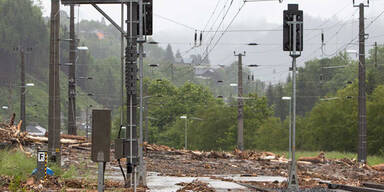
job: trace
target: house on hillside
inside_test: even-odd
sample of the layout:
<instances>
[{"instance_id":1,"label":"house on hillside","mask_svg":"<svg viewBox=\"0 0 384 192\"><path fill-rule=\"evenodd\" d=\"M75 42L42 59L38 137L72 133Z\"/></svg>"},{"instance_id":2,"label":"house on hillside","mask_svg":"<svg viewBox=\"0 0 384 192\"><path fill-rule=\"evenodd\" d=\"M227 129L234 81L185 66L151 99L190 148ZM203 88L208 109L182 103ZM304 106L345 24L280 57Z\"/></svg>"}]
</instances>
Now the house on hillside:
<instances>
[{"instance_id":1,"label":"house on hillside","mask_svg":"<svg viewBox=\"0 0 384 192\"><path fill-rule=\"evenodd\" d=\"M218 72L213 68L209 66L196 66L195 69L195 77L201 79L212 79L210 80L217 81L222 80Z\"/></svg>"},{"instance_id":2,"label":"house on hillside","mask_svg":"<svg viewBox=\"0 0 384 192\"><path fill-rule=\"evenodd\" d=\"M36 136L44 136L46 134L47 130L39 125L35 124L37 125L28 125L26 128L26 132L27 130L28 134Z\"/></svg>"}]
</instances>

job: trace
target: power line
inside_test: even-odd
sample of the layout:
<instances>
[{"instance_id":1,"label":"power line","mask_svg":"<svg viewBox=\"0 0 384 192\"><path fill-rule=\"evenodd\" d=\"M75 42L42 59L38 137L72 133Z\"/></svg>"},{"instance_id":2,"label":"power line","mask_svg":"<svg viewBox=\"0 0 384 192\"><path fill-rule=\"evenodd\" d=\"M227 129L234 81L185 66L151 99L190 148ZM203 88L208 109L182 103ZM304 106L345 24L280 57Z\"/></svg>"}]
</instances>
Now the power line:
<instances>
[{"instance_id":1,"label":"power line","mask_svg":"<svg viewBox=\"0 0 384 192\"><path fill-rule=\"evenodd\" d=\"M375 22L384 14L384 10L370 22L366 28L367 29Z\"/></svg>"},{"instance_id":2,"label":"power line","mask_svg":"<svg viewBox=\"0 0 384 192\"><path fill-rule=\"evenodd\" d=\"M328 39L326 43L333 39L339 34L342 29L344 29L344 28L348 23L349 22L345 22L344 24L340 26L340 27L336 32L334 35L332 35L330 39ZM351 17L353 18L357 12L357 8L354 13L353 13Z\"/></svg>"},{"instance_id":3,"label":"power line","mask_svg":"<svg viewBox=\"0 0 384 192\"><path fill-rule=\"evenodd\" d=\"M155 13L154 14L154 15L162 19L173 23L184 27L190 29L194 31L196 31L197 29L188 25L184 24L169 18L159 15ZM201 30L197 30L199 31L201 31Z\"/></svg>"},{"instance_id":4,"label":"power line","mask_svg":"<svg viewBox=\"0 0 384 192\"><path fill-rule=\"evenodd\" d=\"M219 20L220 16L220 14L221 16L223 12L224 13L226 7L229 1L230 0L226 0L226 2L225 2L223 7L218 14L216 18L212 24L209 30L211 30L209 31L213 30L214 27L218 20Z\"/></svg>"},{"instance_id":5,"label":"power line","mask_svg":"<svg viewBox=\"0 0 384 192\"><path fill-rule=\"evenodd\" d=\"M325 29L329 29L339 25L340 21L341 22L343 21L341 20L338 22L328 27L323 27L325 25L331 21L333 20L331 19L329 19L327 20L318 26L317 28L322 28L322 27ZM335 11L337 12L330 17L333 18L340 14L341 13L348 7L349 7L350 3L347 3L345 6L337 11ZM317 37L317 33L316 35L311 37L311 38L306 39L305 41L308 41L313 39Z\"/></svg>"},{"instance_id":6,"label":"power line","mask_svg":"<svg viewBox=\"0 0 384 192\"><path fill-rule=\"evenodd\" d=\"M343 49L344 49L349 45L351 45L355 41L357 40L359 36L357 34L357 36L347 43L342 46L334 52L332 54L326 55L328 57L333 56L335 55ZM383 14L384 16L384 11L383 11L371 21L370 24L365 27L365 30L372 26L372 24L376 22Z\"/></svg>"},{"instance_id":7,"label":"power line","mask_svg":"<svg viewBox=\"0 0 384 192\"><path fill-rule=\"evenodd\" d=\"M205 53L207 54L203 57L202 61L204 61L212 51L217 45L220 41L226 32L232 24L239 14L244 6L245 6L245 2L244 2L237 12L232 19L226 28L221 34L221 35L218 39L214 45L210 50ZM207 49L209 48L208 46Z\"/></svg>"},{"instance_id":8,"label":"power line","mask_svg":"<svg viewBox=\"0 0 384 192\"><path fill-rule=\"evenodd\" d=\"M233 32L279 32L284 30L282 29L234 29L232 30L219 30L216 32L228 32L226 33ZM319 31L323 29L321 28L308 28L303 30L308 31L317 31L315 30ZM204 31L202 32L209 33L215 32L217 31L213 31L209 30L210 31Z\"/></svg>"},{"instance_id":9,"label":"power line","mask_svg":"<svg viewBox=\"0 0 384 192\"><path fill-rule=\"evenodd\" d=\"M218 32L218 31L223 23L225 19L228 14L230 9L233 4L233 0L231 0L230 4L223 17L221 21L216 29L216 30L212 36L209 43L208 44L206 48L206 50L208 50L215 37ZM210 54L208 53L207 53L205 54Z\"/></svg>"},{"instance_id":10,"label":"power line","mask_svg":"<svg viewBox=\"0 0 384 192\"><path fill-rule=\"evenodd\" d=\"M213 17L214 16L219 4L220 4L220 0L217 0L216 6L215 7L210 17L205 25L205 26L203 30L204 32L205 30L208 26L208 25Z\"/></svg>"}]
</instances>

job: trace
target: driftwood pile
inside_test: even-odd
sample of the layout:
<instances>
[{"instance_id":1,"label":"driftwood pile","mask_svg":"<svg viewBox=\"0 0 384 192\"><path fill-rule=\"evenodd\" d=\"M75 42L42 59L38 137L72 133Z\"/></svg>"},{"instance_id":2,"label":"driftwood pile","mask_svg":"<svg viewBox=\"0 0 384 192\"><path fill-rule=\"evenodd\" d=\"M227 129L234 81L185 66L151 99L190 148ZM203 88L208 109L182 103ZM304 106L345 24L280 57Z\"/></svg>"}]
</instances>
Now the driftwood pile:
<instances>
[{"instance_id":1,"label":"driftwood pile","mask_svg":"<svg viewBox=\"0 0 384 192\"><path fill-rule=\"evenodd\" d=\"M223 159L231 159L235 158L237 159L256 160L260 160L283 161L288 161L282 156L269 152L242 151L236 149L232 152L227 152L221 151L223 152L213 151L208 152L204 151L200 151L186 150L182 149L180 150L176 149L166 146L162 145L150 144L144 142L144 148L146 152L163 152L170 153L176 155L190 155L192 159L198 160L202 160L206 158Z\"/></svg>"},{"instance_id":2,"label":"driftwood pile","mask_svg":"<svg viewBox=\"0 0 384 192\"><path fill-rule=\"evenodd\" d=\"M175 185L177 185L184 186L180 189L176 191L178 192L188 192L192 191L205 192L215 192L216 190L208 185L207 183L202 182L198 180L194 180L190 183L188 183L182 182Z\"/></svg>"},{"instance_id":3,"label":"driftwood pile","mask_svg":"<svg viewBox=\"0 0 384 192\"><path fill-rule=\"evenodd\" d=\"M36 136L30 135L26 132L21 131L21 126L23 122L21 121L16 125L14 125L15 115L14 113L9 122L5 123L0 123L0 141L1 145L6 146L17 146L21 151L25 152L24 147L22 146L27 146L33 144L38 145L42 145L48 142L48 136ZM61 136L60 142L66 146L66 147L83 149L91 145L85 137L81 136L67 135L63 134Z\"/></svg>"}]
</instances>

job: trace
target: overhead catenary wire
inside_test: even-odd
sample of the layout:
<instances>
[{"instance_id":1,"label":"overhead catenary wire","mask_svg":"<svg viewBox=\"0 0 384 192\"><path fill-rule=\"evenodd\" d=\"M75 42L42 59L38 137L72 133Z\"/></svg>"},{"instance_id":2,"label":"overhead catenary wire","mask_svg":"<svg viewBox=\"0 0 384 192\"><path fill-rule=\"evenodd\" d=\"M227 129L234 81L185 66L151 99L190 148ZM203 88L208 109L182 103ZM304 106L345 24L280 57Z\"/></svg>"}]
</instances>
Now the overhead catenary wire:
<instances>
[{"instance_id":1,"label":"overhead catenary wire","mask_svg":"<svg viewBox=\"0 0 384 192\"><path fill-rule=\"evenodd\" d=\"M162 19L173 23L184 27L191 30L196 31L196 30L201 31L196 28L185 24L174 20L160 15L155 13L154 14L154 15Z\"/></svg>"},{"instance_id":2,"label":"overhead catenary wire","mask_svg":"<svg viewBox=\"0 0 384 192\"><path fill-rule=\"evenodd\" d=\"M208 44L206 47L206 54L209 54L207 53L210 46L215 38L215 37L223 23L231 8L233 4L233 1L235 0L231 0L231 1L222 19L216 29L213 35L212 35ZM226 6L226 5L227 4L223 5ZM204 56L203 58L205 59Z\"/></svg>"},{"instance_id":3,"label":"overhead catenary wire","mask_svg":"<svg viewBox=\"0 0 384 192\"><path fill-rule=\"evenodd\" d=\"M349 6L350 6L350 3L348 3L343 7L341 8L343 9L339 9L330 17L333 18L337 16L337 15L341 13ZM318 26L316 27L319 28L324 28L322 27L331 21L333 20L330 19L328 20L327 20ZM311 40L313 39L311 36ZM335 25L336 27L336 24Z\"/></svg>"},{"instance_id":4,"label":"overhead catenary wire","mask_svg":"<svg viewBox=\"0 0 384 192\"><path fill-rule=\"evenodd\" d=\"M341 47L337 49L333 52L330 54L325 54L325 56L330 57L335 55L339 53L339 52L347 47L352 44L356 42L359 36L358 35L356 36L346 43L341 46ZM373 24L374 23L382 16L384 15L384 9L382 12L375 17L374 18L365 28L366 29L370 28ZM313 53L314 53L319 49L315 49ZM321 50L321 47L320 48Z\"/></svg>"},{"instance_id":5,"label":"overhead catenary wire","mask_svg":"<svg viewBox=\"0 0 384 192\"><path fill-rule=\"evenodd\" d=\"M202 62L207 59L207 58L212 51L217 45L220 41L226 32L232 24L239 14L245 5L245 2L244 2L239 9L232 19L229 23L226 28L221 34L220 36L211 49L208 50L207 51L201 62ZM209 48L209 46L207 46L207 50Z\"/></svg>"},{"instance_id":6,"label":"overhead catenary wire","mask_svg":"<svg viewBox=\"0 0 384 192\"><path fill-rule=\"evenodd\" d=\"M209 31L212 31L215 25L218 21L220 17L224 12L227 5L229 1L230 0L226 0L223 6L223 7L217 15L217 16L213 23L212 22L210 29L209 27Z\"/></svg>"},{"instance_id":7,"label":"overhead catenary wire","mask_svg":"<svg viewBox=\"0 0 384 192\"><path fill-rule=\"evenodd\" d=\"M211 15L208 20L203 29L203 31L205 31L209 24L215 14L218 7L219 7L220 1L221 0L217 0L216 6L215 7Z\"/></svg>"}]
</instances>

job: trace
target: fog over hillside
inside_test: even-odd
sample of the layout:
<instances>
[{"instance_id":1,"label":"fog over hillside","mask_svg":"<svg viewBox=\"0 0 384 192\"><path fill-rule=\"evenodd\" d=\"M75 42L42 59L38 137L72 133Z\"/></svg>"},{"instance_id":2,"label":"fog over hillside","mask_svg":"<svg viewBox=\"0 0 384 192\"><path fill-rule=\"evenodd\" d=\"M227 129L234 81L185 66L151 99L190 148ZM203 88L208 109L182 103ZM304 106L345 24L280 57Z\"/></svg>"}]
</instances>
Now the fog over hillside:
<instances>
[{"instance_id":1,"label":"fog over hillside","mask_svg":"<svg viewBox=\"0 0 384 192\"><path fill-rule=\"evenodd\" d=\"M357 50L356 41L358 33L358 9L353 7L352 1L346 0L333 1L329 0L315 1L300 1L289 0L282 2L247 3L217 45L208 56L212 65L228 65L238 59L233 56L234 51L240 52L246 51L247 55L244 59L244 64L258 64L262 66L253 70L258 79L275 83L286 80L291 60L288 53L282 52L282 10L286 9L287 3L299 3L299 7L305 12L304 23L305 28L304 37L304 51L298 61L299 66L304 65L304 61L322 56L332 56L346 49ZM176 1L168 0L154 1L154 33L153 38L164 48L170 43L174 51L179 50L185 58L192 54L204 55L213 33L215 37L210 45L210 50L242 5L242 1L233 1L233 5L221 26L217 28L224 15L223 8L226 1L204 1L204 6L201 6L202 0L189 1L185 0ZM375 41L382 45L384 31L383 27L368 28L373 20L376 26L384 26L382 17L376 19L380 14L384 1L374 0L370 2L370 7L366 9L366 20L367 32L370 36L367 41L367 52ZM82 5L77 10L81 20L100 20L101 16L92 6ZM120 7L115 4L101 7L116 21L120 24ZM212 31L203 33L203 45L193 49L195 30L202 31ZM45 15L49 15L50 5L49 1L41 1ZM321 50L321 35L322 31L325 37L324 55ZM258 43L258 46L246 46L251 42ZM62 10L69 12L67 6L61 6ZM217 12L212 12L218 2ZM214 13L212 21L207 19ZM116 45L118 51L120 46ZM219 29L216 35L214 32Z\"/></svg>"}]
</instances>

